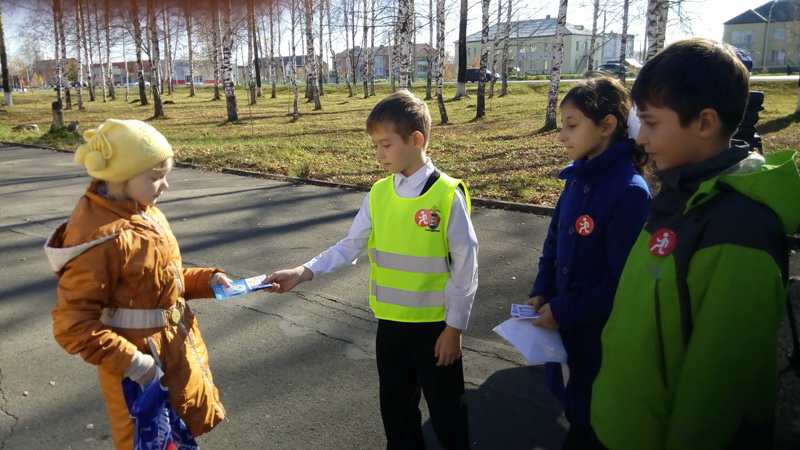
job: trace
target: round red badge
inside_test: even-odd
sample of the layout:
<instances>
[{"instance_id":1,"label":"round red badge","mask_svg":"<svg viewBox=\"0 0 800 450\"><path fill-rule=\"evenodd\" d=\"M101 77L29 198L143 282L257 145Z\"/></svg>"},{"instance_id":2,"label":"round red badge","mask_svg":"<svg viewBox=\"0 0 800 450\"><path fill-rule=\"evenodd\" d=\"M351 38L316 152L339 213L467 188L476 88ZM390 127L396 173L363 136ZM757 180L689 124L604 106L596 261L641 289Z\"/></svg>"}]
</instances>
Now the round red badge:
<instances>
[{"instance_id":1,"label":"round red badge","mask_svg":"<svg viewBox=\"0 0 800 450\"><path fill-rule=\"evenodd\" d=\"M657 231L651 236L649 243L649 250L653 255L661 257L671 254L675 247L677 239L677 236L674 231L665 228Z\"/></svg>"},{"instance_id":2,"label":"round red badge","mask_svg":"<svg viewBox=\"0 0 800 450\"><path fill-rule=\"evenodd\" d=\"M416 212L414 220L417 225L421 227L428 227L431 223L433 216L431 211L427 209L421 209Z\"/></svg>"},{"instance_id":3,"label":"round red badge","mask_svg":"<svg viewBox=\"0 0 800 450\"><path fill-rule=\"evenodd\" d=\"M587 215L582 215L576 220L575 227L575 231L582 236L588 236L593 232L594 228L594 222L591 216Z\"/></svg>"}]
</instances>

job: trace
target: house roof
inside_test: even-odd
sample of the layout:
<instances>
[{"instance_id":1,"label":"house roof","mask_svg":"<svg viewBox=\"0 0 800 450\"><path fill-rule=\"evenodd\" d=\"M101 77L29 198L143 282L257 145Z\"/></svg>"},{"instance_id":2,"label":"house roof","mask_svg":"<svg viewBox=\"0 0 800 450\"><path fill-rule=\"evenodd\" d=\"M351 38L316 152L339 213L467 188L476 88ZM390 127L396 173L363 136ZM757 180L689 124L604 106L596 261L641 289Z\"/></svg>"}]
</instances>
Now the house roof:
<instances>
[{"instance_id":1,"label":"house roof","mask_svg":"<svg viewBox=\"0 0 800 450\"><path fill-rule=\"evenodd\" d=\"M529 38L554 36L557 23L557 18L548 17L543 19L537 19L511 22L511 38ZM565 35L591 35L591 30L581 25L576 25L567 23L565 27ZM477 32L467 36L466 42L481 42L481 32ZM497 28L497 24L489 26L489 40L493 42ZM506 25L505 23L500 23L501 37Z\"/></svg>"},{"instance_id":2,"label":"house roof","mask_svg":"<svg viewBox=\"0 0 800 450\"><path fill-rule=\"evenodd\" d=\"M750 9L725 22L724 25L730 25L773 22L786 22L796 20L800 20L800 0L778 0L768 2L754 9Z\"/></svg>"}]
</instances>

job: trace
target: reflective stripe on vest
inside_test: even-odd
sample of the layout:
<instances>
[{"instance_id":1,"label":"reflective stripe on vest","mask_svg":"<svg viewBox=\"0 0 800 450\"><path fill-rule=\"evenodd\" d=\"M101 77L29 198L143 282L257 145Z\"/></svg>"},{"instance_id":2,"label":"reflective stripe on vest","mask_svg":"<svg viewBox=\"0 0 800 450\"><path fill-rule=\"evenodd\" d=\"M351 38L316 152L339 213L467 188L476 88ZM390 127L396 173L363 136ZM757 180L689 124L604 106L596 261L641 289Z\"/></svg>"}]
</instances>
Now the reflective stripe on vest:
<instances>
[{"instance_id":1,"label":"reflective stripe on vest","mask_svg":"<svg viewBox=\"0 0 800 450\"><path fill-rule=\"evenodd\" d=\"M412 198L399 197L395 192L393 176L382 179L373 185L370 195L370 213L373 226L368 245L371 264L370 305L377 318L402 322L434 322L445 320L445 287L449 278L447 226L455 192L461 182L442 173L440 177L424 195ZM426 223L420 223L418 217L427 217ZM467 205L471 204L464 188Z\"/></svg>"},{"instance_id":2,"label":"reflective stripe on vest","mask_svg":"<svg viewBox=\"0 0 800 450\"><path fill-rule=\"evenodd\" d=\"M377 267L382 268L411 272L422 273L449 273L449 270L446 258L438 257L421 257L398 254L379 251L374 248L370 248L370 254L371 260L376 263Z\"/></svg>"}]
</instances>

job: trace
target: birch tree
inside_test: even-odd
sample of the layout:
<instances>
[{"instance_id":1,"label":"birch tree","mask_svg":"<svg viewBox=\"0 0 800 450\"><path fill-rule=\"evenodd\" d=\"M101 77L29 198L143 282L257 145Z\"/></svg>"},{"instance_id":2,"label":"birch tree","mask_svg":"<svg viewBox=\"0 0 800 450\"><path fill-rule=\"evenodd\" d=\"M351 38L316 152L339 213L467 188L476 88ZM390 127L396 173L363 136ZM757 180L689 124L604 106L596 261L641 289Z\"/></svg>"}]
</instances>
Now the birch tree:
<instances>
[{"instance_id":1,"label":"birch tree","mask_svg":"<svg viewBox=\"0 0 800 450\"><path fill-rule=\"evenodd\" d=\"M261 75L260 58L262 53L259 50L260 39L259 38L256 22L255 10L253 6L250 17L250 25L252 29L253 35L254 58L253 60L256 82L256 97L262 97L262 86Z\"/></svg>"},{"instance_id":2,"label":"birch tree","mask_svg":"<svg viewBox=\"0 0 800 450\"><path fill-rule=\"evenodd\" d=\"M399 28L398 32L399 50L399 59L398 63L399 69L399 89L404 89L408 90L410 79L411 65L409 59L409 49L411 37L410 34L413 26L411 23L412 18L410 0L399 0L398 7L398 12Z\"/></svg>"},{"instance_id":3,"label":"birch tree","mask_svg":"<svg viewBox=\"0 0 800 450\"><path fill-rule=\"evenodd\" d=\"M159 67L158 63L160 59L159 48L159 38L156 23L156 14L154 0L147 0L147 10L148 26L151 40L150 47L151 86L154 106L154 114L153 118L164 118L164 113L161 95L161 88Z\"/></svg>"},{"instance_id":4,"label":"birch tree","mask_svg":"<svg viewBox=\"0 0 800 450\"><path fill-rule=\"evenodd\" d=\"M133 33L136 57L137 65L137 74L139 91L140 103L143 106L148 105L148 101L146 92L142 54L143 45L142 41L141 26L137 0L131 0L131 19L133 27Z\"/></svg>"},{"instance_id":5,"label":"birch tree","mask_svg":"<svg viewBox=\"0 0 800 450\"><path fill-rule=\"evenodd\" d=\"M107 103L107 91L106 89L108 80L106 74L106 64L103 63L103 56L101 44L100 33L101 27L99 11L97 5L97 0L93 0L93 4L95 28L95 34L98 58L98 62L101 70L100 77L103 103Z\"/></svg>"},{"instance_id":6,"label":"birch tree","mask_svg":"<svg viewBox=\"0 0 800 450\"><path fill-rule=\"evenodd\" d=\"M81 1L77 0L75 6L75 32L77 52L76 51L77 56L76 60L77 64L77 77L76 96L79 111L85 109L83 102L82 92L83 74L84 67L83 66L83 60L81 56L81 37L79 23L80 23L81 7ZM5 70L6 65L2 64Z\"/></svg>"},{"instance_id":7,"label":"birch tree","mask_svg":"<svg viewBox=\"0 0 800 450\"><path fill-rule=\"evenodd\" d=\"M4 93L4 105L9 106L13 106L13 102L8 64L5 41L2 18L2 8L0 8L0 64L2 67L2 81Z\"/></svg>"},{"instance_id":8,"label":"birch tree","mask_svg":"<svg viewBox=\"0 0 800 450\"><path fill-rule=\"evenodd\" d=\"M429 19L429 41L430 45L426 57L427 64L426 79L426 93L425 100L430 100L432 97L432 66L434 61L433 52L434 17L433 0L429 0L428 21Z\"/></svg>"},{"instance_id":9,"label":"birch tree","mask_svg":"<svg viewBox=\"0 0 800 450\"><path fill-rule=\"evenodd\" d=\"M270 35L269 54L272 79L271 94L271 98L276 98L276 85L277 71L274 56L274 40L273 25L275 20L275 2L269 2L269 21Z\"/></svg>"},{"instance_id":10,"label":"birch tree","mask_svg":"<svg viewBox=\"0 0 800 450\"><path fill-rule=\"evenodd\" d=\"M116 100L116 97L113 80L113 68L111 60L111 51L110 28L110 17L111 11L110 4L110 0L105 0L104 5L104 23L106 47L106 82L111 100Z\"/></svg>"},{"instance_id":11,"label":"birch tree","mask_svg":"<svg viewBox=\"0 0 800 450\"><path fill-rule=\"evenodd\" d=\"M597 28L597 24L599 16L600 6L600 0L593 0L592 30L591 35L589 48L588 71L594 70L594 55L596 50Z\"/></svg>"},{"instance_id":12,"label":"birch tree","mask_svg":"<svg viewBox=\"0 0 800 450\"><path fill-rule=\"evenodd\" d=\"M63 4L58 11L58 22L59 34L58 38L60 39L61 60L60 61L62 77L66 78L65 96L66 104L63 109L68 110L72 108L72 104L68 74L66 68L67 61L66 50L66 43L64 25L64 17Z\"/></svg>"},{"instance_id":13,"label":"birch tree","mask_svg":"<svg viewBox=\"0 0 800 450\"><path fill-rule=\"evenodd\" d=\"M86 11L87 8L83 6L83 0L78 0L80 7L80 14L78 20L77 26L79 29L80 38L84 51L84 59L86 63L86 71L90 101L91 102L95 102L94 78L92 73L93 59L92 42L90 38L91 32L87 30ZM87 1L86 6L88 6L88 0Z\"/></svg>"},{"instance_id":14,"label":"birch tree","mask_svg":"<svg viewBox=\"0 0 800 450\"><path fill-rule=\"evenodd\" d=\"M646 36L648 44L647 55L646 60L650 60L664 46L664 37L660 35L666 31L666 21L668 13L668 0L648 0L647 9L647 25ZM662 27L663 20L663 29Z\"/></svg>"},{"instance_id":15,"label":"birch tree","mask_svg":"<svg viewBox=\"0 0 800 450\"><path fill-rule=\"evenodd\" d=\"M458 65L456 98L460 98L466 96L466 80L467 58L466 35L468 15L468 0L461 0L460 9L458 48Z\"/></svg>"},{"instance_id":16,"label":"birch tree","mask_svg":"<svg viewBox=\"0 0 800 450\"><path fill-rule=\"evenodd\" d=\"M448 123L448 117L443 97L443 76L445 61L445 0L436 0L437 6L436 12L437 34L437 57L436 86L437 102L441 118L441 123L444 124Z\"/></svg>"},{"instance_id":17,"label":"birch tree","mask_svg":"<svg viewBox=\"0 0 800 450\"><path fill-rule=\"evenodd\" d=\"M257 45L257 41L254 36L254 32L251 20L251 14L253 11L253 0L247 0L246 26L247 30L247 52L248 52L245 66L248 80L249 94L249 104L252 105L256 104L256 85L254 75L254 41Z\"/></svg>"},{"instance_id":18,"label":"birch tree","mask_svg":"<svg viewBox=\"0 0 800 450\"><path fill-rule=\"evenodd\" d=\"M492 48L491 62L491 71L493 74L497 72L499 55L500 35L502 16L502 0L498 0L497 15L497 21ZM494 98L494 88L496 80L494 76L492 76L489 92L489 98Z\"/></svg>"},{"instance_id":19,"label":"birch tree","mask_svg":"<svg viewBox=\"0 0 800 450\"><path fill-rule=\"evenodd\" d=\"M350 54L351 60L352 78L352 82L354 94L357 94L358 87L357 82L357 72L361 54L364 49L360 49L357 53L354 49ZM351 42L354 48L358 26L356 6L355 0L353 0L350 8L351 16Z\"/></svg>"},{"instance_id":20,"label":"birch tree","mask_svg":"<svg viewBox=\"0 0 800 450\"><path fill-rule=\"evenodd\" d=\"M620 57L620 67L618 76L623 85L626 83L626 70L627 46L628 21L629 17L629 12L630 0L624 0L623 9L623 18L621 42Z\"/></svg>"},{"instance_id":21,"label":"birch tree","mask_svg":"<svg viewBox=\"0 0 800 450\"><path fill-rule=\"evenodd\" d=\"M324 10L325 12L324 4L325 0L320 0L319 9L319 51L317 59L317 66L319 70L318 83L318 93L320 97L324 95L323 84L327 76L324 70L324 63L323 56L325 47L324 40Z\"/></svg>"},{"instance_id":22,"label":"birch tree","mask_svg":"<svg viewBox=\"0 0 800 450\"><path fill-rule=\"evenodd\" d=\"M567 12L567 8L568 0L560 0L559 10L556 28L555 42L553 48L553 56L550 80L550 87L545 122L542 130L552 130L556 128L556 106L557 104L562 62L564 53L564 48L563 44Z\"/></svg>"},{"instance_id":23,"label":"birch tree","mask_svg":"<svg viewBox=\"0 0 800 450\"><path fill-rule=\"evenodd\" d=\"M295 37L296 19L296 0L290 0L290 15L291 23L290 27L291 31L291 41L290 45L291 53L291 68L290 72L291 76L291 82L294 94L293 105L292 120L295 121L299 119L299 90L297 84L297 80L296 76L297 72L296 55L296 41Z\"/></svg>"},{"instance_id":24,"label":"birch tree","mask_svg":"<svg viewBox=\"0 0 800 450\"><path fill-rule=\"evenodd\" d=\"M364 17L362 31L362 44L361 53L366 51L365 62L362 67L363 98L369 98L368 87L368 69L369 51L367 50L368 34L368 30L369 24L367 18L368 5L367 0L363 0L363 9Z\"/></svg>"},{"instance_id":25,"label":"birch tree","mask_svg":"<svg viewBox=\"0 0 800 450\"><path fill-rule=\"evenodd\" d=\"M370 95L375 97L375 61L377 50L375 46L376 13L375 11L376 5L376 0L371 0L371 41L369 54L368 58L369 64L370 88Z\"/></svg>"},{"instance_id":26,"label":"birch tree","mask_svg":"<svg viewBox=\"0 0 800 450\"><path fill-rule=\"evenodd\" d=\"M184 0L183 5L187 37L188 61L190 76L189 86L190 90L189 97L193 97L196 96L194 81L194 61L193 56L192 33L192 17L190 0Z\"/></svg>"},{"instance_id":27,"label":"birch tree","mask_svg":"<svg viewBox=\"0 0 800 450\"><path fill-rule=\"evenodd\" d=\"M211 31L213 52L214 68L214 95L212 100L221 100L219 86L220 77L221 51L222 46L221 43L218 0L212 0L211 11L211 16L212 22Z\"/></svg>"},{"instance_id":28,"label":"birch tree","mask_svg":"<svg viewBox=\"0 0 800 450\"><path fill-rule=\"evenodd\" d=\"M171 34L170 30L171 26L171 20L168 19L169 15L168 10L167 0L162 0L162 18L164 39L165 59L165 67L163 72L164 78L162 86L162 93L166 89L168 95L173 95L173 56L171 46Z\"/></svg>"},{"instance_id":29,"label":"birch tree","mask_svg":"<svg viewBox=\"0 0 800 450\"><path fill-rule=\"evenodd\" d=\"M348 90L348 97L353 97L354 94L352 86L350 84L348 76L348 65L352 60L349 56L354 50L350 48L350 36L348 26L348 0L343 0L343 19L345 31L346 46L345 57L345 79Z\"/></svg>"},{"instance_id":30,"label":"birch tree","mask_svg":"<svg viewBox=\"0 0 800 450\"><path fill-rule=\"evenodd\" d=\"M490 0L482 0L482 21L481 44L480 71L479 78L477 106L476 111L476 119L483 118L485 115L485 98L486 76L487 65L489 49L488 35L489 25L489 12Z\"/></svg>"},{"instance_id":31,"label":"birch tree","mask_svg":"<svg viewBox=\"0 0 800 450\"><path fill-rule=\"evenodd\" d=\"M61 0L53 0L52 3L53 16L54 30L55 56L54 60L56 65L56 87L57 101L63 105L62 83L63 79L63 67L61 61L59 31L58 12L61 7Z\"/></svg>"},{"instance_id":32,"label":"birch tree","mask_svg":"<svg viewBox=\"0 0 800 450\"><path fill-rule=\"evenodd\" d=\"M222 0L222 9L221 13L222 17L222 69L223 84L226 100L226 105L228 121L233 122L238 120L238 109L233 77L233 63L232 59L233 39L233 33L231 19L231 0ZM215 8L218 11L219 0L211 0Z\"/></svg>"},{"instance_id":33,"label":"birch tree","mask_svg":"<svg viewBox=\"0 0 800 450\"><path fill-rule=\"evenodd\" d=\"M509 65L509 53L511 29L512 9L512 0L508 0L508 4L506 10L507 17L503 39L504 40L502 54L502 63L501 90L500 97L505 97L508 93L507 89L508 85Z\"/></svg>"},{"instance_id":34,"label":"birch tree","mask_svg":"<svg viewBox=\"0 0 800 450\"><path fill-rule=\"evenodd\" d=\"M318 110L322 109L319 94L317 83L317 60L314 45L313 18L313 0L303 0L305 12L305 22L306 44L307 51L306 54L306 67L307 81L309 93L314 103L314 110Z\"/></svg>"}]
</instances>

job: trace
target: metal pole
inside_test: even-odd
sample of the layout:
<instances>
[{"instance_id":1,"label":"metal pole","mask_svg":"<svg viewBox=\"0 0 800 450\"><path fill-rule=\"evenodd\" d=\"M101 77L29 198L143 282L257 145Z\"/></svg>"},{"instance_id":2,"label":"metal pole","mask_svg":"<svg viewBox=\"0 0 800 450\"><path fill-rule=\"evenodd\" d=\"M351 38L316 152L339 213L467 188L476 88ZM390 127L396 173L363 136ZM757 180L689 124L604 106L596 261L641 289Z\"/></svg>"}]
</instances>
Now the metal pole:
<instances>
[{"instance_id":1,"label":"metal pole","mask_svg":"<svg viewBox=\"0 0 800 450\"><path fill-rule=\"evenodd\" d=\"M777 0L773 0L772 4L770 8L768 16L768 20L765 26L764 38L762 54L762 70L766 69L766 59L767 45L769 26L771 22L771 16L773 8L777 2Z\"/></svg>"}]
</instances>

